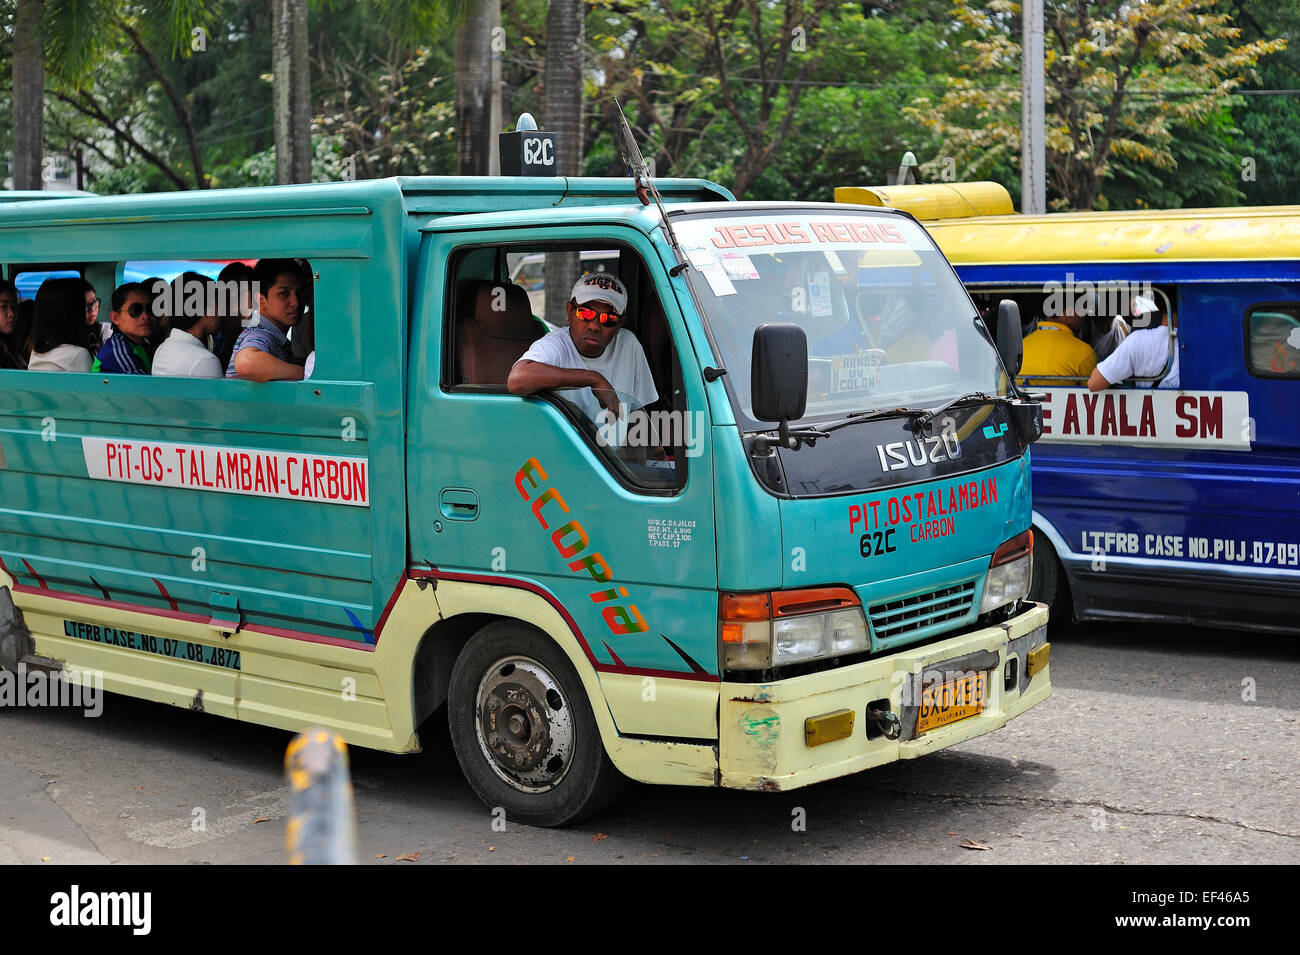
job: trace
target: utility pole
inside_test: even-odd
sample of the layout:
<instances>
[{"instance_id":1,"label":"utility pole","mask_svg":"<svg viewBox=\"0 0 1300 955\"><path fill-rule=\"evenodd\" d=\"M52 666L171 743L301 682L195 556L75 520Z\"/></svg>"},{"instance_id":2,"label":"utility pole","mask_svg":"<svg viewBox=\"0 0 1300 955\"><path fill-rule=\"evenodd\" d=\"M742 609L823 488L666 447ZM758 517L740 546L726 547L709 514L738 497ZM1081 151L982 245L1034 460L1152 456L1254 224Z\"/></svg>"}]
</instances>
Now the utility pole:
<instances>
[{"instance_id":1,"label":"utility pole","mask_svg":"<svg viewBox=\"0 0 1300 955\"><path fill-rule=\"evenodd\" d=\"M1022 85L1022 181L1021 212L1025 214L1041 214L1046 212L1045 149L1045 94L1044 23L1043 0L1023 0Z\"/></svg>"}]
</instances>

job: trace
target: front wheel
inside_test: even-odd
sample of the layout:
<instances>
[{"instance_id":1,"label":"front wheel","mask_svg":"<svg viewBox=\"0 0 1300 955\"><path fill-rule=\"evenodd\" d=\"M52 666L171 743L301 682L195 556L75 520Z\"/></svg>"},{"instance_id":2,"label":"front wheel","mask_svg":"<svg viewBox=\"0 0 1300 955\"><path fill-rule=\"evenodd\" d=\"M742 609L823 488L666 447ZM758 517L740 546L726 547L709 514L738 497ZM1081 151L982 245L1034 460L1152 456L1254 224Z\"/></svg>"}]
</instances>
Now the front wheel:
<instances>
[{"instance_id":1,"label":"front wheel","mask_svg":"<svg viewBox=\"0 0 1300 955\"><path fill-rule=\"evenodd\" d=\"M1035 529L1032 562L1032 580L1028 599L1048 605L1050 622L1059 626L1071 624L1073 617L1073 609L1068 580L1055 549L1046 536Z\"/></svg>"},{"instance_id":2,"label":"front wheel","mask_svg":"<svg viewBox=\"0 0 1300 955\"><path fill-rule=\"evenodd\" d=\"M585 690L567 657L551 640L533 630L509 621L487 625L464 646L453 668L448 697L449 732L461 767L473 790L490 808L504 808L507 819L538 826L559 826L575 822L602 809L615 799L625 780L607 757Z\"/></svg>"}]
</instances>

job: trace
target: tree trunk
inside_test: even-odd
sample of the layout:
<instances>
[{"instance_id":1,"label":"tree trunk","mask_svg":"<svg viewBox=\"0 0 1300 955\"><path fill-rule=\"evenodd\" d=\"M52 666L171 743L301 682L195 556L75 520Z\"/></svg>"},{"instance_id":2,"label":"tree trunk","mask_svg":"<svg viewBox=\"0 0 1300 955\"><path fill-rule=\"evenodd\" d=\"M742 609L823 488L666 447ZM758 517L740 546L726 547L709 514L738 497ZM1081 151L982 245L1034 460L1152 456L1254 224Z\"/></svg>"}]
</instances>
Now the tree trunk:
<instances>
[{"instance_id":1,"label":"tree trunk","mask_svg":"<svg viewBox=\"0 0 1300 955\"><path fill-rule=\"evenodd\" d=\"M583 156L583 121L584 7L582 0L549 0L547 10L543 108L545 129L556 133L557 174L564 176L580 176ZM580 269L579 257L574 253L552 253L547 255L544 272L546 317L556 324L564 324L564 308Z\"/></svg>"},{"instance_id":2,"label":"tree trunk","mask_svg":"<svg viewBox=\"0 0 1300 955\"><path fill-rule=\"evenodd\" d=\"M13 189L18 190L42 190L44 101L44 69L42 45L36 30L42 13L43 0L17 0L14 18L12 80L13 142Z\"/></svg>"},{"instance_id":3,"label":"tree trunk","mask_svg":"<svg viewBox=\"0 0 1300 955\"><path fill-rule=\"evenodd\" d=\"M276 180L278 184L309 182L311 178L311 125L306 0L272 0L273 10L272 62L276 164Z\"/></svg>"},{"instance_id":4,"label":"tree trunk","mask_svg":"<svg viewBox=\"0 0 1300 955\"><path fill-rule=\"evenodd\" d=\"M459 175L496 175L499 171L499 149L497 137L502 125L501 102L501 53L492 49L494 30L500 26L500 0L480 0L455 33L455 99L458 170Z\"/></svg>"}]
</instances>

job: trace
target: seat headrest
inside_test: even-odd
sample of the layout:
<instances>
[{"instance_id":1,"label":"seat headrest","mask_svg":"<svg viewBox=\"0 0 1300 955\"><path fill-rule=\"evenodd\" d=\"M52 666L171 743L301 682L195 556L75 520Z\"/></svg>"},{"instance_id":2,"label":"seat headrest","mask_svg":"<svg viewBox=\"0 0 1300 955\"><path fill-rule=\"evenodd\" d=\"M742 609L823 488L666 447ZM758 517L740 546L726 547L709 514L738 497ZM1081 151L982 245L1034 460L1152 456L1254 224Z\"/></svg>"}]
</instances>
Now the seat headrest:
<instances>
[{"instance_id":1,"label":"seat headrest","mask_svg":"<svg viewBox=\"0 0 1300 955\"><path fill-rule=\"evenodd\" d=\"M472 317L482 333L490 337L511 340L532 340L537 337L538 325L533 318L527 292L521 287L512 283L479 282L472 292Z\"/></svg>"}]
</instances>

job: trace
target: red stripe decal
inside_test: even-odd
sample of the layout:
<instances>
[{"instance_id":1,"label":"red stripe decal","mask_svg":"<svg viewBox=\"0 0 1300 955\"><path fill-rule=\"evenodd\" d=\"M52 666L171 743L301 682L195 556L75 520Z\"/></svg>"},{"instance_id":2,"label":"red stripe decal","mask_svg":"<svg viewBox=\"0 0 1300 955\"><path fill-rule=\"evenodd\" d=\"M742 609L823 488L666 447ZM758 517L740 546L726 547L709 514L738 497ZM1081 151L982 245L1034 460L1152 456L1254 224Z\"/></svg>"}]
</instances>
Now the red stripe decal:
<instances>
[{"instance_id":1,"label":"red stripe decal","mask_svg":"<svg viewBox=\"0 0 1300 955\"><path fill-rule=\"evenodd\" d=\"M160 593L168 602L172 611L179 612L179 608L175 600L171 596L162 583L157 578L151 578L157 587Z\"/></svg>"},{"instance_id":2,"label":"red stripe decal","mask_svg":"<svg viewBox=\"0 0 1300 955\"><path fill-rule=\"evenodd\" d=\"M578 641L591 665L599 672L606 672L658 677L668 679L696 680L711 682L720 682L720 676L706 673L684 673L680 671L633 667L626 666L620 662L613 665L599 662L592 652L585 637L576 622L554 595L542 587L531 582L512 578L475 574L439 571L431 565L427 568L408 567L408 576L413 579L449 580L478 583L522 589L542 597L560 614ZM611 657L618 660L611 650Z\"/></svg>"},{"instance_id":3,"label":"red stripe decal","mask_svg":"<svg viewBox=\"0 0 1300 955\"><path fill-rule=\"evenodd\" d=\"M39 575L25 558L21 558L22 562L27 569L29 573L37 582L40 589L47 590L49 589L43 578Z\"/></svg>"}]
</instances>

